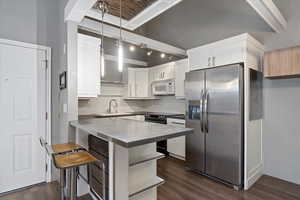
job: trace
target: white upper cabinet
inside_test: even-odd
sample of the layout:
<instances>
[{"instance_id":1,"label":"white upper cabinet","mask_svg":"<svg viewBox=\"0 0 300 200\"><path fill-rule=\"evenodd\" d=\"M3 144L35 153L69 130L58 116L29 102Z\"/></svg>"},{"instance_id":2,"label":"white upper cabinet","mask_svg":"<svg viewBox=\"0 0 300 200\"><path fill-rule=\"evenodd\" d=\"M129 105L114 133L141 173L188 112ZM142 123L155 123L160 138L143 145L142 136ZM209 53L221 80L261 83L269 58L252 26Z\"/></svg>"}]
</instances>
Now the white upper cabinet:
<instances>
[{"instance_id":1,"label":"white upper cabinet","mask_svg":"<svg viewBox=\"0 0 300 200\"><path fill-rule=\"evenodd\" d=\"M150 68L150 81L161 81L170 79L174 79L175 77L174 62L169 62L171 63L168 63L161 65Z\"/></svg>"},{"instance_id":2,"label":"white upper cabinet","mask_svg":"<svg viewBox=\"0 0 300 200\"><path fill-rule=\"evenodd\" d=\"M185 77L185 73L188 72L189 69L188 64L188 59L184 59L182 60L176 61L174 65L175 69L175 95L177 99L184 99L185 97L185 90L184 85Z\"/></svg>"},{"instance_id":3,"label":"white upper cabinet","mask_svg":"<svg viewBox=\"0 0 300 200\"><path fill-rule=\"evenodd\" d=\"M94 98L100 95L100 82L101 84L100 75L100 48L101 40L97 38L81 34L78 34L78 98Z\"/></svg>"},{"instance_id":4,"label":"white upper cabinet","mask_svg":"<svg viewBox=\"0 0 300 200\"><path fill-rule=\"evenodd\" d=\"M150 97L149 75L149 69L143 68L128 68L128 97L137 98L145 98Z\"/></svg>"},{"instance_id":5,"label":"white upper cabinet","mask_svg":"<svg viewBox=\"0 0 300 200\"><path fill-rule=\"evenodd\" d=\"M257 41L248 34L244 34L227 39L219 41L206 45L191 49L187 51L188 55L189 65L189 70L194 70L214 67L226 65L230 64L246 62L247 57L247 53L251 54L248 47L249 44L254 45L259 45Z\"/></svg>"},{"instance_id":6,"label":"white upper cabinet","mask_svg":"<svg viewBox=\"0 0 300 200\"><path fill-rule=\"evenodd\" d=\"M127 90L128 94L128 97L134 97L136 96L135 89L135 69L133 68L128 68L128 92Z\"/></svg>"},{"instance_id":7,"label":"white upper cabinet","mask_svg":"<svg viewBox=\"0 0 300 200\"><path fill-rule=\"evenodd\" d=\"M188 55L188 59L189 65L190 70L193 70L207 68L211 66L211 50L210 48L208 52L208 49L205 47L200 47L192 49L191 49L187 51Z\"/></svg>"}]
</instances>

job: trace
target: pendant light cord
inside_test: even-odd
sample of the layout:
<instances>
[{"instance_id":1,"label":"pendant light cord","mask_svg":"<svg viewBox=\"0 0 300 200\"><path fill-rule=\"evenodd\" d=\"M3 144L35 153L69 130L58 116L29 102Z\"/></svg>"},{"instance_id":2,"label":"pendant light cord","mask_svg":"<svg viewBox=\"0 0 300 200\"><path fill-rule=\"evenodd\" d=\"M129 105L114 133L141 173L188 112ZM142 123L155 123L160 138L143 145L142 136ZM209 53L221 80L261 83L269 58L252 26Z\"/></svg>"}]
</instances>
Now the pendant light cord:
<instances>
[{"instance_id":1,"label":"pendant light cord","mask_svg":"<svg viewBox=\"0 0 300 200\"><path fill-rule=\"evenodd\" d=\"M120 43L122 40L122 0L120 0Z\"/></svg>"},{"instance_id":2,"label":"pendant light cord","mask_svg":"<svg viewBox=\"0 0 300 200\"><path fill-rule=\"evenodd\" d=\"M103 22L104 18L105 12L104 4L105 4L103 1L102 19L101 28L101 33L102 31L101 36L101 53L104 54L103 52L104 50L104 44L103 46L104 40L104 26L103 28L104 20ZM101 56L103 56L102 54Z\"/></svg>"}]
</instances>

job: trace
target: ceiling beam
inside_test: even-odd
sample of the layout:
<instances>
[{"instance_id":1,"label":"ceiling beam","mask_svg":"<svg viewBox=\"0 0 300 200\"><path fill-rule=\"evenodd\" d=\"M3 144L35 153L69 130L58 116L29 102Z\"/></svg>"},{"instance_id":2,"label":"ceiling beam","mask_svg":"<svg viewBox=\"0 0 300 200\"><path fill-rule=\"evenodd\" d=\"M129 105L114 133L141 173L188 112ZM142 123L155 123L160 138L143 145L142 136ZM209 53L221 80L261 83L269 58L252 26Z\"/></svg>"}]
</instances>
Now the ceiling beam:
<instances>
[{"instance_id":1,"label":"ceiling beam","mask_svg":"<svg viewBox=\"0 0 300 200\"><path fill-rule=\"evenodd\" d=\"M75 22L80 23L86 14L92 7L97 1L98 0L69 0L65 8L64 13L64 17L65 21L71 21Z\"/></svg>"},{"instance_id":2,"label":"ceiling beam","mask_svg":"<svg viewBox=\"0 0 300 200\"><path fill-rule=\"evenodd\" d=\"M131 19L129 22L126 26L126 28L130 30L134 30L152 19L169 9L177 4L183 0L158 0L145 9L140 13Z\"/></svg>"},{"instance_id":3,"label":"ceiling beam","mask_svg":"<svg viewBox=\"0 0 300 200\"><path fill-rule=\"evenodd\" d=\"M128 20L122 19L123 27L129 30L134 30L167 10L181 2L183 0L158 0L146 8L137 15L132 18L132 19ZM120 20L119 22L119 17L114 16L109 14L105 14L103 21L114 25L119 26ZM87 10L86 16L90 17L95 19L102 20L102 15L101 11L97 11L93 8L88 11Z\"/></svg>"},{"instance_id":4,"label":"ceiling beam","mask_svg":"<svg viewBox=\"0 0 300 200\"><path fill-rule=\"evenodd\" d=\"M134 59L124 58L123 60L125 64L137 65L138 66L147 67L148 65L148 63L147 62ZM104 55L105 60L116 62L118 62L119 61L118 56L111 55L107 54Z\"/></svg>"},{"instance_id":5,"label":"ceiling beam","mask_svg":"<svg viewBox=\"0 0 300 200\"><path fill-rule=\"evenodd\" d=\"M278 33L286 29L287 25L287 22L278 8L274 3L272 0L246 0L262 18L266 21L273 30Z\"/></svg>"},{"instance_id":6,"label":"ceiling beam","mask_svg":"<svg viewBox=\"0 0 300 200\"><path fill-rule=\"evenodd\" d=\"M173 46L165 43L148 38L125 30L123 30L122 33L122 39L126 42L137 45L146 44L147 48L174 55L181 55L186 56L186 50L179 48ZM101 27L97 21L85 18L79 25L81 29L82 29L96 33L100 35L102 30ZM118 39L120 35L119 28L106 24L103 25L104 29L104 36L106 36L112 38Z\"/></svg>"}]
</instances>

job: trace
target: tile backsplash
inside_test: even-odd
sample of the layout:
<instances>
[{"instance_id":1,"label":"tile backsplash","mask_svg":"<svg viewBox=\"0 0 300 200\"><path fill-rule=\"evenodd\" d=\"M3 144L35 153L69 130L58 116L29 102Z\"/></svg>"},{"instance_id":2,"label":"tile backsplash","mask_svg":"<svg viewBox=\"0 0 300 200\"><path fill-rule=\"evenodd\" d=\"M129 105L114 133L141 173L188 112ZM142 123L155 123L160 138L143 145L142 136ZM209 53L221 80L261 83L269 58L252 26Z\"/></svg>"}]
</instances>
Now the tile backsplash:
<instances>
[{"instance_id":1,"label":"tile backsplash","mask_svg":"<svg viewBox=\"0 0 300 200\"><path fill-rule=\"evenodd\" d=\"M185 113L185 100L179 99L177 99L173 96L162 96L164 97L160 97L160 100L156 100L146 101L145 104L145 110L147 111L156 112L160 112L179 113Z\"/></svg>"},{"instance_id":2,"label":"tile backsplash","mask_svg":"<svg viewBox=\"0 0 300 200\"><path fill-rule=\"evenodd\" d=\"M103 96L99 96L98 98L87 100L79 100L79 115L92 114L106 113L108 108L109 101L112 99L116 99L118 103L118 108L119 112L130 112L141 111L158 112L181 113L185 113L185 101L183 100L177 99L173 96L168 96L160 97L160 100L151 100L143 101L139 100L135 101L124 101L121 93L120 96L106 94L106 92ZM107 86L101 86L105 89L102 91L107 91ZM111 91L111 89L108 90Z\"/></svg>"}]
</instances>

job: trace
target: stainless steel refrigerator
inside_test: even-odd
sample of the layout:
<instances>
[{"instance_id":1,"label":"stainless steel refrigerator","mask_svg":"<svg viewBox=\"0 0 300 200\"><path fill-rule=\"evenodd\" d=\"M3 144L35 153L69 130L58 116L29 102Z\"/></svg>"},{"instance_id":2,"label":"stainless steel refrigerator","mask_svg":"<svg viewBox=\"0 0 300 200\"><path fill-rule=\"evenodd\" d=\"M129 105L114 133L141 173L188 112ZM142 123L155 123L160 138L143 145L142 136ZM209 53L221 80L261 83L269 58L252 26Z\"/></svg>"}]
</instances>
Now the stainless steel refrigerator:
<instances>
[{"instance_id":1,"label":"stainless steel refrigerator","mask_svg":"<svg viewBox=\"0 0 300 200\"><path fill-rule=\"evenodd\" d=\"M186 99L186 126L190 128L194 128L194 133L186 136L186 159L187 167L197 172L232 186L237 189L243 188L243 137L244 133L243 128L243 65L238 64L188 72L186 75L185 85Z\"/></svg>"}]
</instances>

